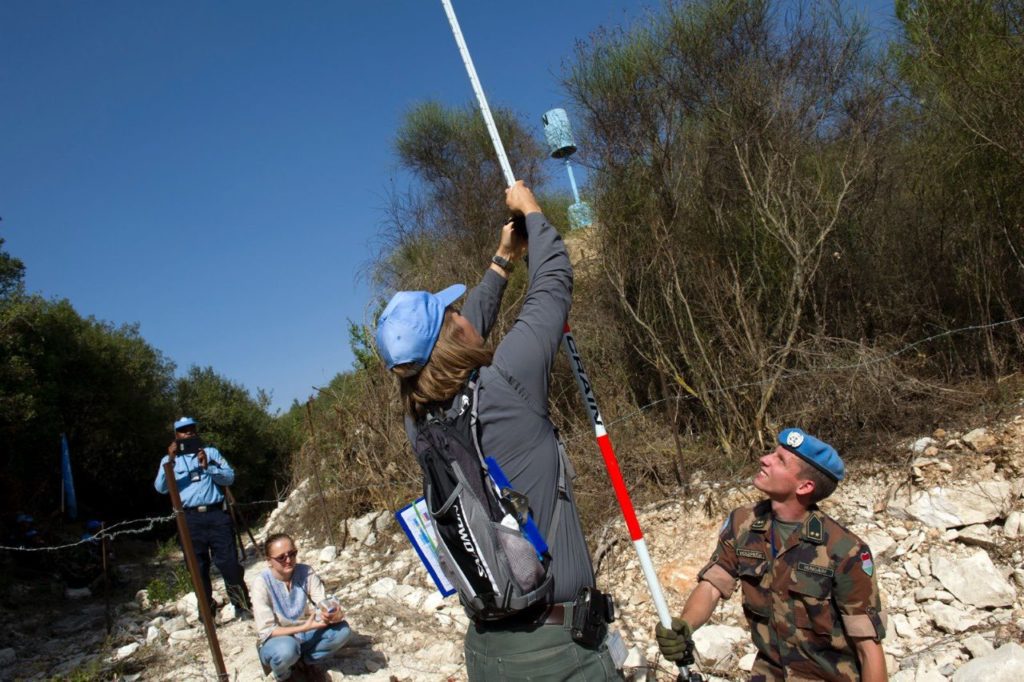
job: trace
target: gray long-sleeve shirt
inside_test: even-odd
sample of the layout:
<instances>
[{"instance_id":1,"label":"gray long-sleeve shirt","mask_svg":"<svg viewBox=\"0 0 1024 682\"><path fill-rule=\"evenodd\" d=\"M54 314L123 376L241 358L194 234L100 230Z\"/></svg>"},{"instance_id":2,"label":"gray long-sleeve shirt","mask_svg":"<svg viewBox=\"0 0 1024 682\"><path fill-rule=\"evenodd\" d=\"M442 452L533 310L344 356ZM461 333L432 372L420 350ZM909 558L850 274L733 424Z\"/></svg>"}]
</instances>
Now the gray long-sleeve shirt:
<instances>
[{"instance_id":1,"label":"gray long-sleeve shirt","mask_svg":"<svg viewBox=\"0 0 1024 682\"><path fill-rule=\"evenodd\" d=\"M562 239L539 212L526 216L530 270L528 290L519 317L495 350L493 364L480 369L478 409L481 445L484 455L496 458L515 490L528 496L534 519L549 545L553 561L554 603L572 601L580 587L594 585L593 569L567 473L568 500L563 500L555 537L547 537L558 492L559 447L555 429L548 416L548 397L550 374L571 305L573 271ZM479 284L469 292L460 311L486 339L495 323L507 281L488 268ZM407 428L411 441L415 441L415 425L407 419Z\"/></svg>"}]
</instances>

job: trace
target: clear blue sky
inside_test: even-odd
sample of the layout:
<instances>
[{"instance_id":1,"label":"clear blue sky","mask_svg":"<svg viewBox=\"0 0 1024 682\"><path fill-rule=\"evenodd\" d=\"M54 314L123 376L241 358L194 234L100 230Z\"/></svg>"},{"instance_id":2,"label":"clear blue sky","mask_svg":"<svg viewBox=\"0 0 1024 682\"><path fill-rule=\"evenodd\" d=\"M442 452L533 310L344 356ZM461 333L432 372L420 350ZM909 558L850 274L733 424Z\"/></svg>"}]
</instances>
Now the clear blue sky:
<instances>
[{"instance_id":1,"label":"clear blue sky","mask_svg":"<svg viewBox=\"0 0 1024 682\"><path fill-rule=\"evenodd\" d=\"M140 322L142 335L185 371L192 364L207 366L255 391L258 386L272 392L275 408L285 408L351 365L345 319L363 320L371 293L358 274L372 256L388 185L397 177L391 139L406 109L427 98L461 106L473 96L439 0L389 0L280 3L261 0L201 2L4 0L0 5L0 229L7 250L26 262L28 290L70 300L79 312L118 324ZM599 26L618 26L638 16L646 4L629 0L453 1L491 105L509 106L536 121L546 109L567 104L558 82L562 61L571 56L574 42Z\"/></svg>"}]
</instances>

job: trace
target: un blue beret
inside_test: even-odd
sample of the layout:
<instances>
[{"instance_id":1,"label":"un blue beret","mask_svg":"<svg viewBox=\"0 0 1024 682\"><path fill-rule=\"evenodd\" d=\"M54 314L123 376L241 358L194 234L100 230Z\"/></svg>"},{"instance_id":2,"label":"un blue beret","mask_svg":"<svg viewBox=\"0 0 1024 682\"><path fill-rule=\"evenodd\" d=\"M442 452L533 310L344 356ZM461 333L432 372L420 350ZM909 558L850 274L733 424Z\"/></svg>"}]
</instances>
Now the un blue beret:
<instances>
[{"instance_id":1,"label":"un blue beret","mask_svg":"<svg viewBox=\"0 0 1024 682\"><path fill-rule=\"evenodd\" d=\"M785 448L836 481L841 481L845 474L845 466L835 449L830 445L809 434L798 428L786 428L778 434L778 443Z\"/></svg>"}]
</instances>

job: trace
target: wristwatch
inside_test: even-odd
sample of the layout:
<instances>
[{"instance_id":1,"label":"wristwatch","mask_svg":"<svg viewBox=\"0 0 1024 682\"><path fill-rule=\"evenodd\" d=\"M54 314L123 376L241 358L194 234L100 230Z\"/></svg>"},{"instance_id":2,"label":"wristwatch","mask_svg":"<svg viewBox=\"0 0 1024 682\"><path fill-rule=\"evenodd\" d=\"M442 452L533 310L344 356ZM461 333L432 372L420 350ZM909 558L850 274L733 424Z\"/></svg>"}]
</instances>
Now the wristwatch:
<instances>
[{"instance_id":1,"label":"wristwatch","mask_svg":"<svg viewBox=\"0 0 1024 682\"><path fill-rule=\"evenodd\" d=\"M494 255L490 261L507 272L511 272L513 268L513 263L509 260L498 255Z\"/></svg>"}]
</instances>

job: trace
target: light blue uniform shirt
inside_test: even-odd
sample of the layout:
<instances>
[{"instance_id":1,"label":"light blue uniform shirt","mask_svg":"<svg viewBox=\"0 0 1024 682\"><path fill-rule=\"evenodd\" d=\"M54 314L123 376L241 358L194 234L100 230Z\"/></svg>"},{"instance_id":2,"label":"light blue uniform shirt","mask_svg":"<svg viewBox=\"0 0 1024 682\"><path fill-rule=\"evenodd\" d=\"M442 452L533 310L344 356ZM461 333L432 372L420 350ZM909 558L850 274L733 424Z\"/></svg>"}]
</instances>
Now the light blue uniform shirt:
<instances>
[{"instance_id":1,"label":"light blue uniform shirt","mask_svg":"<svg viewBox=\"0 0 1024 682\"><path fill-rule=\"evenodd\" d=\"M204 470L199 465L197 456L193 454L175 456L174 473L182 503L184 508L220 504L225 497L219 486L230 486L234 480L234 471L215 447L204 446L209 467ZM156 491L163 494L169 493L164 472L164 464L170 459L165 455L161 461L154 484ZM191 480L194 472L198 472L199 480L195 482Z\"/></svg>"}]
</instances>

